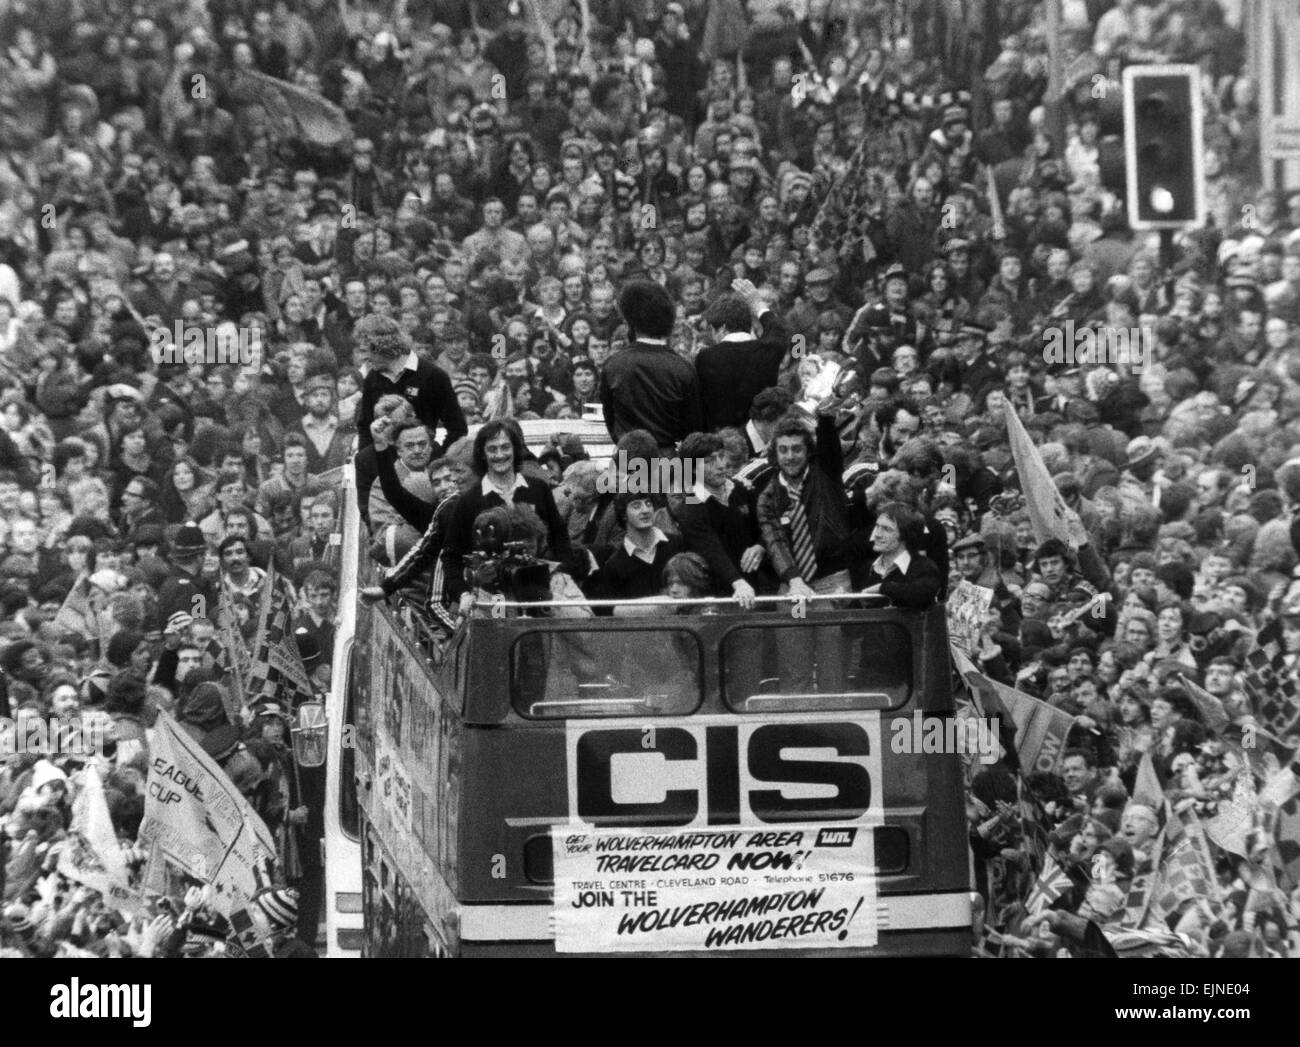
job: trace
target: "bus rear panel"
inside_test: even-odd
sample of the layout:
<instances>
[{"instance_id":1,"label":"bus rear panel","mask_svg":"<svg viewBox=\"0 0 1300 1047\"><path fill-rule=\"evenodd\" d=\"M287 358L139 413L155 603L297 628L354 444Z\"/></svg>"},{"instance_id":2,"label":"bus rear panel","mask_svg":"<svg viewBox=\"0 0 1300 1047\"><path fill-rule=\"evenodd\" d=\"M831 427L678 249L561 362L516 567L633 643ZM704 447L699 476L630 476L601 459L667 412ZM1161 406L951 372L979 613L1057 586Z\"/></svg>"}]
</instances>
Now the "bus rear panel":
<instances>
[{"instance_id":1,"label":"bus rear panel","mask_svg":"<svg viewBox=\"0 0 1300 1047\"><path fill-rule=\"evenodd\" d=\"M953 716L944 610L793 610L785 604L754 612L621 618L484 617L472 619L443 651L423 640L418 619L380 607L358 613L356 657L370 664L354 678L367 955L759 955L967 955L970 941L969 879L960 756L918 752L916 722Z\"/></svg>"}]
</instances>

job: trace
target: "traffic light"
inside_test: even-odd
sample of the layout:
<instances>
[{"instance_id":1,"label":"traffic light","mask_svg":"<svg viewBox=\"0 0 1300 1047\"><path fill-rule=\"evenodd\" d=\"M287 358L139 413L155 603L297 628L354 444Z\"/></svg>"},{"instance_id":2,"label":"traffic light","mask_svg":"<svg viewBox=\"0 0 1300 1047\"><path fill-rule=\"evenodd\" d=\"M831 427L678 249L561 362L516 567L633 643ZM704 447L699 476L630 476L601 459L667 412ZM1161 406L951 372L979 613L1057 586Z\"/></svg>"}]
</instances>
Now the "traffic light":
<instances>
[{"instance_id":1,"label":"traffic light","mask_svg":"<svg viewBox=\"0 0 1300 1047\"><path fill-rule=\"evenodd\" d=\"M1203 121L1200 90L1200 68L1194 65L1146 65L1126 67L1123 74L1127 200L1129 223L1133 229L1172 229L1205 223L1202 133Z\"/></svg>"}]
</instances>

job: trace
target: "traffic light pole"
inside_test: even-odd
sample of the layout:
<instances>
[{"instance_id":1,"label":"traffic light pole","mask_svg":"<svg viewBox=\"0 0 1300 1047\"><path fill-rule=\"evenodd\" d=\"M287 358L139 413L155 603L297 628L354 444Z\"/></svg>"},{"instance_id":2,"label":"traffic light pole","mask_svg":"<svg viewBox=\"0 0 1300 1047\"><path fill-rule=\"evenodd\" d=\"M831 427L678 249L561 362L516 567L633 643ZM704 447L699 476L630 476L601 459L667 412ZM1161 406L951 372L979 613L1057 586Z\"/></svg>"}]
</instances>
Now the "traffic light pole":
<instances>
[{"instance_id":1,"label":"traffic light pole","mask_svg":"<svg viewBox=\"0 0 1300 1047\"><path fill-rule=\"evenodd\" d=\"M1166 274L1170 273L1175 263L1174 230L1170 229L1160 229L1159 234L1159 251L1161 268Z\"/></svg>"}]
</instances>

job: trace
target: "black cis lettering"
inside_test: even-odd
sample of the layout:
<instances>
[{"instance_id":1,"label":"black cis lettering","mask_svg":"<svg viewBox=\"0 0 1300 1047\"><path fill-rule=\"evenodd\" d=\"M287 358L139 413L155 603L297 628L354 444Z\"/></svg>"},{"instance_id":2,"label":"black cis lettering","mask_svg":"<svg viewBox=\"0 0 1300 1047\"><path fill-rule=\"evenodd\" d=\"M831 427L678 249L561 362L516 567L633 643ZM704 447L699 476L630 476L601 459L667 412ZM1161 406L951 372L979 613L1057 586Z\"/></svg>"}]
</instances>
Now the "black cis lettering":
<instances>
[{"instance_id":1,"label":"black cis lettering","mask_svg":"<svg viewBox=\"0 0 1300 1047\"><path fill-rule=\"evenodd\" d=\"M587 732L578 741L576 750L578 817L597 825L678 826L692 824L698 813L698 795L694 789L668 790L661 803L617 803L612 796L612 756L622 753L645 754L642 744L643 733L639 728ZM657 728L654 750L666 760L691 761L698 757L697 743L691 733L681 728Z\"/></svg>"},{"instance_id":2,"label":"black cis lettering","mask_svg":"<svg viewBox=\"0 0 1300 1047\"><path fill-rule=\"evenodd\" d=\"M857 821L871 806L871 781L867 769L857 762L785 759L782 752L789 749L831 750L839 757L870 756L870 737L860 725L848 721L806 724L772 724L757 728L749 737L745 755L751 779L765 783L830 785L836 795L818 798L786 798L780 789L751 789L747 797L748 809L758 820L767 823L795 822L812 818L822 821ZM618 826L685 826L697 821L701 801L696 789L669 789L659 803L617 803L612 790L612 757L621 753L645 755L641 729L613 729L588 731L576 743L578 816L591 824ZM705 729L707 792L707 825L740 825L742 811L739 728L712 724ZM684 728L658 728L655 750L665 760L688 762L699 758L696 736Z\"/></svg>"},{"instance_id":3,"label":"black cis lettering","mask_svg":"<svg viewBox=\"0 0 1300 1047\"><path fill-rule=\"evenodd\" d=\"M820 821L856 821L871 807L871 781L867 769L857 763L783 759L782 749L832 749L840 756L866 756L870 754L870 740L865 730L855 723L814 723L810 724L777 724L761 726L750 736L747 756L750 773L755 780L766 782L833 785L837 795L827 797L786 799L779 789L749 791L749 803L752 811L762 822L775 823L799 821L814 817Z\"/></svg>"}]
</instances>

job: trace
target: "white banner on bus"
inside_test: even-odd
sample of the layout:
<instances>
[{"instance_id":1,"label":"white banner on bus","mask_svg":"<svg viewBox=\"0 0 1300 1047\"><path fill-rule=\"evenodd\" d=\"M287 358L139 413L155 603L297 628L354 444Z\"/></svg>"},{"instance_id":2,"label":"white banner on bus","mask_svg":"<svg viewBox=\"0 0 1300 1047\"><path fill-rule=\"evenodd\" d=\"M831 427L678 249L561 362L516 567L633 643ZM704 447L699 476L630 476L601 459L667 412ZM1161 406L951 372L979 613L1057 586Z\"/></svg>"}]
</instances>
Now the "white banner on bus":
<instances>
[{"instance_id":1,"label":"white banner on bus","mask_svg":"<svg viewBox=\"0 0 1300 1047\"><path fill-rule=\"evenodd\" d=\"M410 775L406 770L396 750L381 736L379 740L377 759L377 774L378 794L394 825L408 833L413 829L413 789Z\"/></svg>"},{"instance_id":2,"label":"white banner on bus","mask_svg":"<svg viewBox=\"0 0 1300 1047\"><path fill-rule=\"evenodd\" d=\"M852 948L873 947L878 940L874 829L864 826L789 824L778 827L648 830L591 829L559 825L552 830L555 871L554 919L558 952L637 952Z\"/></svg>"}]
</instances>

